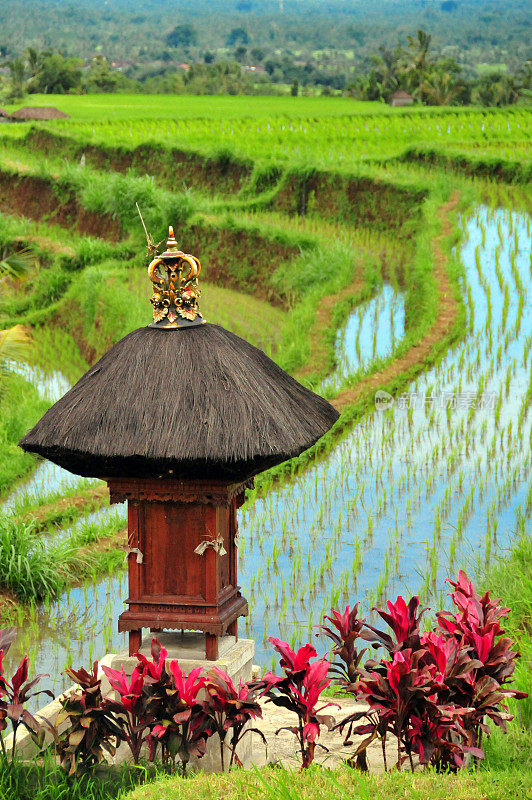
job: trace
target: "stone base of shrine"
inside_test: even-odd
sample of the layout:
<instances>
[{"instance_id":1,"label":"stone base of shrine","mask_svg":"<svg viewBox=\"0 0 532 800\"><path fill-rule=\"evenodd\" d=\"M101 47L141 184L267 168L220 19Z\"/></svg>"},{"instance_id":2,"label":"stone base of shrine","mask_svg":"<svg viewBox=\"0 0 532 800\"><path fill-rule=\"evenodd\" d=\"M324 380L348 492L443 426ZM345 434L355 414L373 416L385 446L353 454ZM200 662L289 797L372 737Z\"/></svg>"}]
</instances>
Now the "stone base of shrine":
<instances>
[{"instance_id":1,"label":"stone base of shrine","mask_svg":"<svg viewBox=\"0 0 532 800\"><path fill-rule=\"evenodd\" d=\"M205 634L162 632L154 635L168 651L168 660L177 659L184 674L188 675L193 668L202 667L206 673L216 667L227 673L235 685L252 680L253 662L255 644L253 640L245 639L236 640L234 636L225 636L219 638L219 658L215 661L205 659ZM206 754L200 759L192 758L187 769L209 772L221 772L221 759L219 738L216 734L208 740ZM129 657L127 650L119 653L105 655L99 662L100 670L104 665L113 669L123 669L129 677L138 662L135 657ZM37 749L29 734L24 730L20 730L17 739L17 754L21 760L31 760L37 755ZM236 753L244 766L250 766L252 758L252 732L243 737ZM35 713L38 719L45 719L54 724L61 707L60 696ZM113 765L126 764L132 761L129 749L123 742L118 749L112 763ZM102 695L107 696L116 696L105 675L101 674L102 684ZM147 637L140 651L150 658L151 637ZM230 751L226 749L225 768L230 760ZM46 741L51 744L52 736L47 732ZM10 746L10 737L6 737L6 748ZM64 723L58 728L61 732L66 727ZM141 760L147 762L147 752ZM69 694L73 686L63 694Z\"/></svg>"},{"instance_id":2,"label":"stone base of shrine","mask_svg":"<svg viewBox=\"0 0 532 800\"><path fill-rule=\"evenodd\" d=\"M184 674L188 675L193 668L201 667L207 672L214 667L218 667L227 673L236 685L252 679L252 663L255 645L253 640L236 638L229 635L218 637L218 660L209 660L205 659L205 634L194 632L175 632L165 631L144 636L143 643L139 652L151 659L151 638L156 638L168 650L168 660L177 659ZM116 654L108 654L100 662L100 666L104 665L113 669L123 669L129 676L138 663L137 658L128 655L128 651L124 650ZM104 676L102 682L102 691L111 689Z\"/></svg>"}]
</instances>

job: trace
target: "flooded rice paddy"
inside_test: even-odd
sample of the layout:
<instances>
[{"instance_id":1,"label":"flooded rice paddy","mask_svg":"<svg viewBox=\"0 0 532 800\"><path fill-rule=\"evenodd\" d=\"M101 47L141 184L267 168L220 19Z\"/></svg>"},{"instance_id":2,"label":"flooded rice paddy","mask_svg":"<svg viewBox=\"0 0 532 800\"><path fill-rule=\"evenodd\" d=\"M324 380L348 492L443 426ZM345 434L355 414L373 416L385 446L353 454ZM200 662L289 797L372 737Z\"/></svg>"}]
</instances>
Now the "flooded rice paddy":
<instances>
[{"instance_id":1,"label":"flooded rice paddy","mask_svg":"<svg viewBox=\"0 0 532 800\"><path fill-rule=\"evenodd\" d=\"M463 293L467 308L469 331L440 361L410 386L407 394L381 404L332 449L327 457L287 484L271 489L264 498L252 498L240 512L239 570L241 586L250 606L249 619L240 622L240 633L256 639L256 662L268 666L271 657L266 637L279 634L293 644L314 636L312 628L329 609L362 599L368 607L399 593L419 593L427 603L443 603L443 580L461 566L487 561L525 520L532 506L532 490L529 484L531 417L532 290L530 218L525 214L481 207L462 221L464 233L459 252L464 268ZM8 655L13 662L21 651L30 651L36 669L57 676L67 662L79 665L125 646L125 636L116 632L116 621L127 595L127 575L123 573L92 585L73 589L54 603L36 609L33 622L21 629L17 645ZM403 334L404 312L400 296L384 293L356 311L337 341L343 350L339 370L356 371L365 359L388 353ZM18 492L30 491L39 471L54 491L79 479L42 464ZM380 332L376 342L372 332L377 307ZM58 677L54 689L62 688Z\"/></svg>"},{"instance_id":2,"label":"flooded rice paddy","mask_svg":"<svg viewBox=\"0 0 532 800\"><path fill-rule=\"evenodd\" d=\"M62 494L82 485L87 485L88 481L65 470L49 461L41 460L31 474L18 483L10 493L3 505L10 508L15 508L18 504L35 506L38 502L44 498ZM71 388L72 384L60 371L48 372L36 366L22 363L11 363L10 369L16 372L33 384L41 397L54 403L58 400Z\"/></svg>"},{"instance_id":3,"label":"flooded rice paddy","mask_svg":"<svg viewBox=\"0 0 532 800\"><path fill-rule=\"evenodd\" d=\"M390 285L384 284L376 296L361 304L350 314L345 326L338 330L335 344L336 350L336 362L335 369L322 383L318 391L339 387L344 379L366 367L374 360L390 356L404 335L405 318L404 299L403 293L396 290Z\"/></svg>"}]
</instances>

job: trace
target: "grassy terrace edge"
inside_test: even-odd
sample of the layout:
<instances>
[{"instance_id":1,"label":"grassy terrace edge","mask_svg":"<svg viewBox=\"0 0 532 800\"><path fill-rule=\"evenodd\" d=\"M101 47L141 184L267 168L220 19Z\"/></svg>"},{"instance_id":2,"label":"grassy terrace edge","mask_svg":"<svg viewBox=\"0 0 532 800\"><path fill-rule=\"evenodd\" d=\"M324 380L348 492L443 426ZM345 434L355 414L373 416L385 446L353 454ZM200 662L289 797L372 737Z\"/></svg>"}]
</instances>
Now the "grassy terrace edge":
<instances>
[{"instance_id":1,"label":"grassy terrace edge","mask_svg":"<svg viewBox=\"0 0 532 800\"><path fill-rule=\"evenodd\" d=\"M111 145L99 139L94 130L92 140L76 129L76 124L64 123L60 130L52 130L44 123L32 123L21 131L5 132L2 138L6 143L10 141L44 155L59 155L77 162L83 157L92 167L123 171L130 169L142 173L156 174L162 184L179 190L185 186L202 185L203 189L211 193L250 195L272 190L285 173L294 169L288 164L278 165L266 156L256 158L240 155L226 145L219 147L193 147L182 144L178 146L155 141ZM378 156L367 159L365 163L406 163L411 162L453 170L466 176L505 181L509 183L528 183L532 178L532 164L523 164L520 160L472 154L423 145L406 146L401 154L385 158ZM482 116L488 113L494 116L527 111L526 107L517 109L440 109L440 116L459 117L464 114ZM370 112L359 117L369 119L385 117L389 114ZM308 165L302 164L294 170L298 174L310 169ZM410 108L404 115L412 116Z\"/></svg>"}]
</instances>

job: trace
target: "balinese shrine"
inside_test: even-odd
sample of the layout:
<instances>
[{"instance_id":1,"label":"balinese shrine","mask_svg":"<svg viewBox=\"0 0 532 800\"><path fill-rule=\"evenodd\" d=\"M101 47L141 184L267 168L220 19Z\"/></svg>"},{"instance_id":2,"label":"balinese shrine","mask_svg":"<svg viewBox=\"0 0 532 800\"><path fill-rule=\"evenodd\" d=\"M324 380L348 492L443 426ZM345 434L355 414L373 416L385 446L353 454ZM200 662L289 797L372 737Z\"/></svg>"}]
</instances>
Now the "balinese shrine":
<instances>
[{"instance_id":1,"label":"balinese shrine","mask_svg":"<svg viewBox=\"0 0 532 800\"><path fill-rule=\"evenodd\" d=\"M153 322L121 339L50 409L20 443L23 449L41 455L78 475L101 478L108 483L111 503L127 501L129 593L124 612L118 617L118 630L128 632L130 656L142 646L142 631L195 631L204 634L206 660L217 660L220 637L237 637L238 617L247 615L248 607L237 583L237 511L258 472L296 456L313 444L335 423L339 413L326 401L301 385L258 349L227 330L203 319L198 305L200 260L179 250L171 227L165 250L151 261L148 270L152 286Z\"/></svg>"}]
</instances>

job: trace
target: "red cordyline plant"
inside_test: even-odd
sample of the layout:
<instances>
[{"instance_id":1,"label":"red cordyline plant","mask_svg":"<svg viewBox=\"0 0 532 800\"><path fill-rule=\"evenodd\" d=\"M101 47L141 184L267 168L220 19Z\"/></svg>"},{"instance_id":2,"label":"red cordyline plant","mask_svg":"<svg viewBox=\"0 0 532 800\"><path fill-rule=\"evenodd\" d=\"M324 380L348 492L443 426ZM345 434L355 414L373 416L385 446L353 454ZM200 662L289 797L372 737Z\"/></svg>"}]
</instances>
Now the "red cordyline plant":
<instances>
[{"instance_id":1,"label":"red cordyline plant","mask_svg":"<svg viewBox=\"0 0 532 800\"><path fill-rule=\"evenodd\" d=\"M175 763L176 758L180 759L184 774L191 756L202 757L205 752L207 739L212 735L214 726L204 703L198 702L197 695L204 686L206 680L200 676L202 669L194 669L186 679L176 659L170 662L167 670L167 650L154 638L151 645L152 660L139 653L135 654L138 662L129 681L123 670L113 670L107 667L101 667L119 696L117 701L105 700L103 704L106 709L116 713L118 722L122 729L122 737L129 745L135 764L139 763L142 747L145 743L149 749L149 760L153 761L160 745L163 763Z\"/></svg>"},{"instance_id":2,"label":"red cordyline plant","mask_svg":"<svg viewBox=\"0 0 532 800\"><path fill-rule=\"evenodd\" d=\"M422 633L420 627L421 618L426 609L420 609L418 597L413 597L408 603L401 597L387 604L388 610L374 609L392 630L389 634L353 616L348 606L343 615L336 611L329 619L336 630L321 625L321 629L334 643L334 653L347 665L340 668L346 676L344 688L369 704L369 712L356 712L337 726L347 730L346 745L353 733L368 736L355 751L358 765L367 766L362 754L373 739L380 736L386 769L386 738L389 733L397 739L397 768L408 758L413 768L412 754L417 755L421 764L430 764L441 769L462 767L466 752L480 759L483 755L480 748L482 732L490 733L484 719L488 716L505 730L506 721L511 718L503 704L507 697L521 698L527 695L508 687L518 653L512 650L512 641L501 637L500 619L509 612L487 594L480 597L462 570L457 582L449 581L454 590L452 598L459 611L454 615L444 612L437 613L438 629ZM358 637L386 650L390 656L379 661L369 659L362 670L354 642ZM365 717L367 722L357 725Z\"/></svg>"},{"instance_id":3,"label":"red cordyline plant","mask_svg":"<svg viewBox=\"0 0 532 800\"><path fill-rule=\"evenodd\" d=\"M311 663L310 659L317 656L316 649L307 643L296 652L291 649L288 644L274 637L268 639L281 656L280 664L285 673L285 677L279 677L267 672L261 681L256 684L269 701L280 707L293 711L298 716L298 725L281 728L277 731L288 730L296 735L301 753L302 763L301 769L308 768L314 759L316 740L320 734L320 726L324 725L329 731L335 724L333 716L321 714L325 709L332 706L340 707L335 703L326 703L317 708L321 694L332 682L326 677L331 664L323 659Z\"/></svg>"},{"instance_id":4,"label":"red cordyline plant","mask_svg":"<svg viewBox=\"0 0 532 800\"><path fill-rule=\"evenodd\" d=\"M206 703L198 700L198 694L204 689L205 683L201 668L194 668L186 678L176 660L172 660L169 665L170 677L164 671L156 679L147 679L147 706L154 721L148 739L150 747L150 760L154 759L157 745L161 745L163 763L174 762L177 756L181 762L183 774L186 774L187 765L193 755L200 758L205 754L207 741L214 731L214 726Z\"/></svg>"},{"instance_id":5,"label":"red cordyline plant","mask_svg":"<svg viewBox=\"0 0 532 800\"><path fill-rule=\"evenodd\" d=\"M12 759L15 753L17 733L20 725L27 729L34 739L39 742L42 729L40 724L35 718L24 706L29 699L40 694L46 694L53 698L53 694L49 690L31 691L45 674L40 674L28 681L29 669L29 657L25 655L10 681L6 679L3 667L3 658L9 649L16 636L16 628L0 629L0 744L3 756L7 756L3 735L9 720L12 726L12 748L11 755Z\"/></svg>"},{"instance_id":6,"label":"red cordyline plant","mask_svg":"<svg viewBox=\"0 0 532 800\"><path fill-rule=\"evenodd\" d=\"M154 760L160 747L162 763L174 765L180 759L183 775L192 756L200 758L205 754L208 737L219 732L224 765L224 747L232 752L229 765L241 764L235 749L250 728L246 726L249 721L262 715L256 699L260 688L245 684L235 688L230 678L221 669L203 677L201 668L193 669L188 676L184 675L177 660L167 661L168 651L154 638L151 645L151 660L142 654L136 653L138 663L129 679L123 671L101 666L117 696L118 700L102 698L97 662L90 673L83 670L69 672L79 686L64 705L59 722L69 721L71 725L62 733L52 729L62 766L71 772L92 766L103 757L102 749L113 752L113 740L127 742L135 763L139 763L142 747L146 745L150 762ZM261 731L255 731L264 739Z\"/></svg>"},{"instance_id":7,"label":"red cordyline plant","mask_svg":"<svg viewBox=\"0 0 532 800\"><path fill-rule=\"evenodd\" d=\"M355 646L355 641L360 638L361 632L367 620L358 618L358 608L360 604L356 603L352 609L348 605L343 613L334 610L330 611L332 615L323 617L330 623L330 627L326 625L317 626L335 645L332 652L342 662L331 665L330 671L339 674L348 684L354 684L358 678L358 668L366 649L358 650Z\"/></svg>"},{"instance_id":8,"label":"red cordyline plant","mask_svg":"<svg viewBox=\"0 0 532 800\"><path fill-rule=\"evenodd\" d=\"M91 670L67 668L63 671L75 681L76 686L60 700L62 708L53 724L46 722L54 738L56 752L59 757L61 767L71 775L77 772L89 770L104 759L104 751L114 756L119 741L123 740L123 731L103 700L101 690L101 680L98 676L98 662L95 661ZM62 731L63 723L68 723Z\"/></svg>"},{"instance_id":9,"label":"red cordyline plant","mask_svg":"<svg viewBox=\"0 0 532 800\"><path fill-rule=\"evenodd\" d=\"M139 763L142 746L146 740L153 720L146 706L146 698L143 693L144 683L144 677L141 666L137 666L133 671L131 678L127 677L123 669L115 670L103 665L102 670L108 679L111 686L118 694L118 700L105 699L104 703L106 710L114 712L117 716L117 720L122 732L122 739L128 744L135 764Z\"/></svg>"},{"instance_id":10,"label":"red cordyline plant","mask_svg":"<svg viewBox=\"0 0 532 800\"><path fill-rule=\"evenodd\" d=\"M374 647L384 646L391 655L399 649L406 649L417 650L420 644L421 628L421 619L427 608L419 608L419 600L417 596L412 597L407 604L402 596L399 596L395 603L387 602L388 612L377 608L373 608L388 625L392 631L391 635L365 623L361 632L361 638L372 643Z\"/></svg>"},{"instance_id":11,"label":"red cordyline plant","mask_svg":"<svg viewBox=\"0 0 532 800\"><path fill-rule=\"evenodd\" d=\"M358 697L367 701L372 712L376 712L381 727L380 732L384 741L389 732L395 737L397 749L396 765L399 770L404 760L408 758L413 769L412 753L420 756L420 763L443 762L439 766L455 764L457 768L462 765L464 753L469 752L480 757L482 753L467 744L467 736L459 720L469 710L441 704L438 697L439 683L435 676L433 665L425 663L425 654L422 648L416 651L407 649L395 651L392 661L383 659L375 671L363 673L358 686ZM436 750L421 736L428 730L452 733L459 741L452 741L452 752L447 752L442 745ZM419 736L415 737L411 734L414 719L424 724ZM353 733L368 733L365 725L358 730L354 728Z\"/></svg>"},{"instance_id":12,"label":"red cordyline plant","mask_svg":"<svg viewBox=\"0 0 532 800\"><path fill-rule=\"evenodd\" d=\"M144 666L148 709L154 721L147 739L150 746L150 758L153 758L158 744L162 747L163 762L179 756L184 774L191 756L201 757L206 753L207 740L215 733L219 734L222 770L225 770L225 749L230 751L229 769L234 765L242 766L236 748L243 737L252 730L264 739L262 732L247 725L250 721L262 716L261 708L256 700L259 689L251 684L241 684L236 688L231 679L222 669L215 668L204 677L200 668L192 670L186 678L176 659L169 664L170 676L165 672L163 659L159 655L159 668L140 655ZM151 646L157 650L159 644L155 639ZM201 692L203 699L198 699Z\"/></svg>"},{"instance_id":13,"label":"red cordyline plant","mask_svg":"<svg viewBox=\"0 0 532 800\"><path fill-rule=\"evenodd\" d=\"M506 732L506 722L512 718L504 704L507 698L522 699L528 695L509 687L519 653L513 649L513 642L505 636L499 621L509 614L509 609L501 605L500 599L490 599L488 591L481 597L461 569L457 580L447 582L454 588L451 597L458 610L454 615L448 612L437 612L437 617L442 637L455 645L458 651L467 652L475 664L475 670L457 676L451 672L446 678L447 694L450 701L469 705L473 708L464 721L465 727L471 732L475 744L480 746L483 732L489 735L489 729L484 720L486 716Z\"/></svg>"},{"instance_id":14,"label":"red cordyline plant","mask_svg":"<svg viewBox=\"0 0 532 800\"><path fill-rule=\"evenodd\" d=\"M209 707L220 741L220 751L222 771L225 771L225 749L229 748L230 753L229 770L235 764L242 767L242 763L237 753L237 746L247 733L255 732L266 745L264 734L259 729L249 726L251 721L262 717L262 710L257 700L261 687L255 683L249 684L245 683L235 687L230 677L222 670L215 667L207 677L205 683L209 698Z\"/></svg>"}]
</instances>

